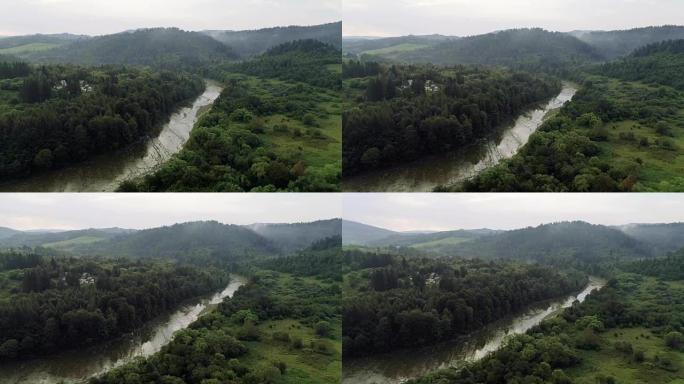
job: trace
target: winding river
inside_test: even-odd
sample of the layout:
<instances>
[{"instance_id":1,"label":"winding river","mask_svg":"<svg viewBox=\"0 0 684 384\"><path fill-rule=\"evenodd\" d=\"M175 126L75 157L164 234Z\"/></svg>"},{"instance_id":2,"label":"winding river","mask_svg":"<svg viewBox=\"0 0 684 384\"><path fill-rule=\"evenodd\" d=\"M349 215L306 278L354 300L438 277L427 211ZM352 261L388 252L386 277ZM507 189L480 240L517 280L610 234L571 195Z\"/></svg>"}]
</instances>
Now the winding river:
<instances>
[{"instance_id":1,"label":"winding river","mask_svg":"<svg viewBox=\"0 0 684 384\"><path fill-rule=\"evenodd\" d=\"M227 297L231 297L246 282L246 278L236 275L231 275L231 281L227 287L211 296L195 300L183 306L175 312L165 316L161 316L133 334L102 345L80 350L63 352L59 354L36 360L0 365L0 384L32 384L83 383L89 378L103 373L111 369L131 361L137 357L148 356L157 352L165 345L171 341L175 332L187 327L202 315L213 310Z\"/></svg>"},{"instance_id":2,"label":"winding river","mask_svg":"<svg viewBox=\"0 0 684 384\"><path fill-rule=\"evenodd\" d=\"M527 112L520 116L510 125L503 126L494 134L484 139L479 143L458 152L436 156L432 156L413 162L345 178L343 182L343 191L390 192L432 192L435 187L458 184L497 164L502 160L513 156L522 146L526 144L530 137L541 125L550 112L558 109L573 98L577 90L577 86L571 83L564 82L561 92L542 107Z\"/></svg>"},{"instance_id":3,"label":"winding river","mask_svg":"<svg viewBox=\"0 0 684 384\"><path fill-rule=\"evenodd\" d=\"M205 91L190 106L182 108L171 116L169 122L163 126L158 136L114 153L94 157L84 162L69 166L61 169L35 175L25 179L13 180L0 184L0 191L13 192L108 192L115 191L122 182L129 179L139 177L150 173L176 153L180 151L189 137L190 133L201 114L205 110L218 98L222 90L222 85L207 79Z\"/></svg>"},{"instance_id":4,"label":"winding river","mask_svg":"<svg viewBox=\"0 0 684 384\"><path fill-rule=\"evenodd\" d=\"M590 277L589 283L580 293L568 296L558 300L548 301L541 305L534 306L523 313L494 322L483 329L459 340L417 350L408 350L344 362L342 384L389 384L402 383L414 378L421 377L431 372L450 367L458 367L468 362L476 361L501 347L507 336L514 334L522 334L548 317L571 305L575 300L584 301L591 292L604 286L606 282L600 278Z\"/></svg>"}]
</instances>

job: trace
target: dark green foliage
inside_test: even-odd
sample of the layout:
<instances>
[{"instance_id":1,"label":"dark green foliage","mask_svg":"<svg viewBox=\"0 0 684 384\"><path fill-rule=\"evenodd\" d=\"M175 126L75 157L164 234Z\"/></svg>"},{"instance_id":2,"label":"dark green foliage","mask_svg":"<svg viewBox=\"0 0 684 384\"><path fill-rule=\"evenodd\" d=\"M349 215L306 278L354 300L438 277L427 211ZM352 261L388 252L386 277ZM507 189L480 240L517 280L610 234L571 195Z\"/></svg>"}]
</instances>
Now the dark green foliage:
<instances>
[{"instance_id":1,"label":"dark green foliage","mask_svg":"<svg viewBox=\"0 0 684 384\"><path fill-rule=\"evenodd\" d=\"M29 255L20 260L16 253L0 255L0 260L4 260L4 269L17 268L20 278L9 297L0 300L0 345L4 346L4 352L0 351L0 359L40 355L64 349L81 347L111 339L131 331L158 315L169 311L184 300L211 292L224 286L227 282L227 273L217 270L155 262L103 261L89 258L79 259L47 259Z\"/></svg>"},{"instance_id":2,"label":"dark green foliage","mask_svg":"<svg viewBox=\"0 0 684 384\"><path fill-rule=\"evenodd\" d=\"M83 254L90 254L94 253L114 257L155 258L169 258L196 264L206 263L227 265L244 258L274 254L279 251L273 244L261 236L246 228L240 226L223 224L213 221L206 222L192 222L139 231L126 235L118 236L105 241L85 245L75 248L74 251Z\"/></svg>"},{"instance_id":3,"label":"dark green foliage","mask_svg":"<svg viewBox=\"0 0 684 384\"><path fill-rule=\"evenodd\" d=\"M341 85L339 74L330 70L328 66L341 64L341 53L338 49L316 40L300 40L286 43L272 48L262 55L254 59L229 65L224 67L226 71L246 74L254 76L300 82L328 89L340 89Z\"/></svg>"},{"instance_id":4,"label":"dark green foliage","mask_svg":"<svg viewBox=\"0 0 684 384\"><path fill-rule=\"evenodd\" d=\"M673 87L680 90L684 90L684 73L680 70L684 65L684 40L670 40L652 44L635 50L629 57L624 59L602 65L595 72L611 77L631 81L640 81L648 83L666 85Z\"/></svg>"},{"instance_id":5,"label":"dark green foliage","mask_svg":"<svg viewBox=\"0 0 684 384\"><path fill-rule=\"evenodd\" d=\"M313 244L310 248L295 255L288 256L269 259L260 264L263 268L291 274L299 276L315 276L332 279L338 281L342 281L342 272L346 266L344 259L340 257L341 245L342 238L339 235L321 240Z\"/></svg>"},{"instance_id":6,"label":"dark green foliage","mask_svg":"<svg viewBox=\"0 0 684 384\"><path fill-rule=\"evenodd\" d=\"M412 259L353 252L347 252L345 258L353 260L352 265L367 265L359 272L354 272L349 278L352 290L346 292L343 305L343 331L345 356L354 356L432 344L472 332L493 321L520 310L535 302L553 298L579 290L586 284L586 278L579 274L560 274L549 268L533 265L517 265L476 260L464 261L442 261L426 259Z\"/></svg>"},{"instance_id":7,"label":"dark green foliage","mask_svg":"<svg viewBox=\"0 0 684 384\"><path fill-rule=\"evenodd\" d=\"M276 383L283 376L287 376L290 371L289 365L279 360L271 360L277 356L260 356L260 343L275 343L288 349L290 336L282 331L266 337L261 330L264 323L279 321L283 319L295 320L311 329L318 324L333 323L339 324L340 310L340 289L299 279L289 280L286 276L271 272L260 271L231 297L225 300L216 311L203 316L186 330L179 332L170 343L155 355L123 366L108 372L101 377L90 380L94 384L131 384L130 377L137 377L144 383L166 384L180 380L188 384L202 384L227 382L239 384L255 384ZM327 339L314 339L308 346L303 345L302 339L297 336L292 339L288 354L296 354L298 360L317 360L319 355L326 355L331 360L340 358ZM339 338L339 328L332 330L326 327L330 337ZM302 376L295 376L289 380L300 382Z\"/></svg>"},{"instance_id":8,"label":"dark green foliage","mask_svg":"<svg viewBox=\"0 0 684 384\"><path fill-rule=\"evenodd\" d=\"M493 133L505 122L535 104L550 98L560 90L560 82L553 79L505 70L491 70L472 67L458 67L442 69L430 66L392 66L383 68L379 75L365 80L365 96L355 100L343 114L344 147L343 152L343 169L345 174L353 174L361 171L418 159L427 155L456 151L473 144L479 139ZM345 81L352 86L356 83L363 84L356 81ZM353 74L357 70L347 70Z\"/></svg>"},{"instance_id":9,"label":"dark green foliage","mask_svg":"<svg viewBox=\"0 0 684 384\"><path fill-rule=\"evenodd\" d=\"M622 157L618 162L602 145L609 136L608 126L626 121L635 121L642 125L655 127L658 121L674 118L677 114L681 96L674 89L665 87L643 87L632 84L622 84L604 77L588 77L572 101L564 106L558 114L546 121L519 152L510 159L486 170L456 189L468 191L569 192L603 192L632 191L640 180L644 165L639 159ZM652 145L647 138L642 138L645 147Z\"/></svg>"},{"instance_id":10,"label":"dark green foliage","mask_svg":"<svg viewBox=\"0 0 684 384\"><path fill-rule=\"evenodd\" d=\"M164 71L156 73L130 69L108 68L93 70L67 66L49 66L35 69L23 81L20 96L26 103L33 103L0 115L0 136L4 138L0 143L0 177L22 177L37 171L60 167L87 159L95 155L121 149L151 134L179 105L200 94L204 86L199 78Z\"/></svg>"},{"instance_id":11,"label":"dark green foliage","mask_svg":"<svg viewBox=\"0 0 684 384\"><path fill-rule=\"evenodd\" d=\"M265 224L261 223L247 226L255 232L271 241L286 253L303 250L310 247L315 242L330 238L337 237L340 241L342 220L338 219L333 219L329 220L322 220L306 223L274 224Z\"/></svg>"},{"instance_id":12,"label":"dark green foliage","mask_svg":"<svg viewBox=\"0 0 684 384\"><path fill-rule=\"evenodd\" d=\"M627 30L607 31L579 31L570 33L593 47L606 59L615 59L619 57L626 56L638 48L651 44L663 41L680 39L684 39L684 27L680 26L652 26L654 27L636 28Z\"/></svg>"},{"instance_id":13,"label":"dark green foliage","mask_svg":"<svg viewBox=\"0 0 684 384\"><path fill-rule=\"evenodd\" d=\"M647 260L643 260L630 263L623 266L622 268L628 271L656 277L667 280L684 280L684 249L662 258Z\"/></svg>"},{"instance_id":14,"label":"dark green foliage","mask_svg":"<svg viewBox=\"0 0 684 384\"><path fill-rule=\"evenodd\" d=\"M278 86L277 91L265 95L259 94L253 85L246 81L240 81L233 78L217 100L211 110L199 120L183 150L172 158L153 174L136 183L122 186L121 190L154 192L167 191L204 191L227 192L252 191L259 192L290 191L339 191L339 173L311 172L307 169L301 152L289 151L284 154L272 143L268 144L262 136L244 126L245 121L255 120L259 117L280 114L300 121L307 112L317 108L311 98L310 92L316 92L307 85L286 83Z\"/></svg>"},{"instance_id":15,"label":"dark green foliage","mask_svg":"<svg viewBox=\"0 0 684 384\"><path fill-rule=\"evenodd\" d=\"M681 329L684 324L681 312L684 302L681 290L638 275L620 274L599 291L592 292L583 303L576 303L557 317L549 318L523 335L513 337L507 341L503 347L480 360L460 369L445 370L411 382L415 384L435 384L508 383L540 383L544 382L561 383L584 382L615 383L619 380L601 369L614 369L614 355L602 349L612 343L612 339L632 328L649 328L653 334L662 334L662 330ZM629 342L618 340L614 345L615 349L624 356L624 363L618 362L619 370L625 370L625 376L620 378L619 382L631 382L629 378L639 378L639 382L669 382L668 373L679 369L672 358L664 350L646 355L642 349L632 347ZM670 331L662 336L666 342L679 339L678 331ZM601 351L588 353L587 349Z\"/></svg>"},{"instance_id":16,"label":"dark green foliage","mask_svg":"<svg viewBox=\"0 0 684 384\"><path fill-rule=\"evenodd\" d=\"M9 79L19 77L27 77L30 73L30 67L27 63L16 61L3 61L0 56L0 79Z\"/></svg>"}]
</instances>

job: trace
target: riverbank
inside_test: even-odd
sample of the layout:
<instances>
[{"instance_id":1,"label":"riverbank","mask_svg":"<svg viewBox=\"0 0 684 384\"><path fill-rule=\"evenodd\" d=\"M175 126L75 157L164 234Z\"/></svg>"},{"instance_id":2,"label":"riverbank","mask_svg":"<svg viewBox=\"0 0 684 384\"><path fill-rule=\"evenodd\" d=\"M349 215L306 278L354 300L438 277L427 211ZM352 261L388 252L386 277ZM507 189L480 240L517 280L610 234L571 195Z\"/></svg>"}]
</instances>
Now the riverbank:
<instances>
[{"instance_id":1,"label":"riverbank","mask_svg":"<svg viewBox=\"0 0 684 384\"><path fill-rule=\"evenodd\" d=\"M115 153L97 156L82 163L46 173L38 174L29 178L0 183L0 192L114 192L122 182L148 174L165 162L173 155L182 149L201 114L209 108L219 96L223 88L219 83L207 79L205 91L189 106L181 108L171 116L169 122L164 125L157 136Z\"/></svg>"},{"instance_id":2,"label":"riverbank","mask_svg":"<svg viewBox=\"0 0 684 384\"><path fill-rule=\"evenodd\" d=\"M523 333L559 311L572 305L575 300L584 301L593 290L599 289L605 285L605 280L590 276L590 281L584 289L578 293L528 308L525 312L495 322L474 333L454 341L415 350L404 350L393 353L345 361L342 384L393 384L402 383L441 369L452 367L479 360L502 346L507 336Z\"/></svg>"},{"instance_id":3,"label":"riverbank","mask_svg":"<svg viewBox=\"0 0 684 384\"><path fill-rule=\"evenodd\" d=\"M501 160L509 158L516 154L520 148L526 144L532 134L541 126L548 114L558 109L573 98L578 88L576 84L564 82L561 92L546 103L543 107L531 110L521 115L509 125L503 127L495 134L484 139L480 142L456 153L428 157L418 161L385 169L363 173L343 180L343 190L348 191L389 192L430 192L440 186L448 186L460 183L499 163Z\"/></svg>"},{"instance_id":4,"label":"riverbank","mask_svg":"<svg viewBox=\"0 0 684 384\"><path fill-rule=\"evenodd\" d=\"M160 317L144 326L133 334L105 344L82 350L68 351L52 356L39 359L6 364L0 367L0 384L73 384L86 382L88 378L99 375L111 369L129 362L138 357L144 357L154 354L171 341L176 331L186 328L201 316L213 310L227 297L231 297L242 285L246 284L247 279L238 275L231 275L231 280L228 286L219 292L207 297L197 299L183 306L173 313Z\"/></svg>"}]
</instances>

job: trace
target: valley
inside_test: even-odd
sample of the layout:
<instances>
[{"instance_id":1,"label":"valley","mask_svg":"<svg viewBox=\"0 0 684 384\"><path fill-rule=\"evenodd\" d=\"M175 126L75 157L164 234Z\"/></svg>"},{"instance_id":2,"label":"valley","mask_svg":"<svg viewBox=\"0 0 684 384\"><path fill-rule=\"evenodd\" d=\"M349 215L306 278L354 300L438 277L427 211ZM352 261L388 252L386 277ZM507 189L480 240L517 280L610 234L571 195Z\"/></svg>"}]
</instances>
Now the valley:
<instances>
[{"instance_id":1,"label":"valley","mask_svg":"<svg viewBox=\"0 0 684 384\"><path fill-rule=\"evenodd\" d=\"M345 359L343 383L437 383L524 382L532 379L560 383L630 382L639 383L675 383L682 379L680 347L675 346L681 327L678 308L681 304L682 243L678 239L684 228L681 223L604 226L578 222L561 222L511 230L468 230L399 232L346 220L342 224L346 260L343 309L343 328Z\"/></svg>"},{"instance_id":2,"label":"valley","mask_svg":"<svg viewBox=\"0 0 684 384\"><path fill-rule=\"evenodd\" d=\"M478 162L489 157L493 146L480 143L478 134L464 140L465 146L481 150L464 151L459 147L425 147L424 141L433 138L444 143L432 120L438 118L462 120L466 116L476 128L472 114L462 115L463 109L447 108L433 97L431 110L421 110L418 122L414 118L391 121L369 116L378 112L370 108L378 100L374 94L345 91L344 133L345 185L349 179L347 190L392 191L554 192L681 191L679 177L681 114L680 108L681 76L673 70L682 59L681 42L684 37L684 28L677 26L661 26L626 30L558 33L537 28L513 29L459 38L451 36L411 36L371 39L344 39L345 65L399 69L408 65L426 72L460 66L475 68L506 69L538 75L545 74L552 79L570 81L577 84L578 93L557 111L547 114L527 140L519 140L519 149L502 161ZM385 82L389 88L381 98L395 103L395 117L401 111L408 116L422 108L419 99L398 91L402 87L391 76L381 75L362 80L354 75L345 75L346 88L371 91L374 81ZM367 152L366 165L362 167L351 157L363 155L368 147L364 140L370 140L378 151L377 156ZM410 146L399 140L409 141L413 152L402 151L401 160L391 160L398 141L401 149ZM357 119L358 107L364 107L367 121ZM450 129L462 136L469 130L445 126L442 130ZM387 139L367 132L383 132L393 138ZM431 89L436 95L445 92L444 86ZM511 118L519 117L520 112L515 110Z\"/></svg>"},{"instance_id":3,"label":"valley","mask_svg":"<svg viewBox=\"0 0 684 384\"><path fill-rule=\"evenodd\" d=\"M45 35L9 37L0 39L4 54L0 54L0 129L7 138L0 149L0 189L7 191L333 191L339 190L341 141L339 83L341 22L310 27L288 27L239 32L227 31L190 32L174 28L141 29L103 36ZM182 90L172 90L174 76L187 82L176 85ZM158 106L149 101L163 96L170 98ZM112 104L108 109L95 108L103 99ZM145 89L155 85L153 80L168 88ZM76 106L83 111L79 114L71 112ZM231 42L238 45L237 52L230 47Z\"/></svg>"},{"instance_id":4,"label":"valley","mask_svg":"<svg viewBox=\"0 0 684 384\"><path fill-rule=\"evenodd\" d=\"M341 319L339 313L339 273L332 268L340 261L340 219L286 224L225 225L217 222L193 222L142 230L114 228L65 231L20 231L3 228L0 232L0 327L4 329L0 346L0 383L130 383L145 375L143 361L167 360L171 354L179 354L185 343L206 347L207 356L214 356L199 379L197 369L183 373L181 367L173 368L166 376L176 376L192 383L226 374L241 382L263 381L325 383L338 379L341 372ZM230 358L220 363L211 348L227 348L221 353ZM196 361L185 355L184 364L197 364L205 358ZM322 262L320 269L312 270L310 266ZM263 358L272 359L272 363L264 364Z\"/></svg>"}]
</instances>

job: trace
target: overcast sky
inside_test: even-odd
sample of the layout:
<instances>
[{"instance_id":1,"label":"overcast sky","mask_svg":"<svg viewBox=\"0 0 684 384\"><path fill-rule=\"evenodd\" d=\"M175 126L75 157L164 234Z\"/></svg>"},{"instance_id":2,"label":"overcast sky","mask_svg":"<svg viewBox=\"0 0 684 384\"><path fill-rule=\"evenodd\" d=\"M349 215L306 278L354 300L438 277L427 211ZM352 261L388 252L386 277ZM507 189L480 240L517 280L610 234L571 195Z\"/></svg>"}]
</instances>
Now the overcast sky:
<instances>
[{"instance_id":1,"label":"overcast sky","mask_svg":"<svg viewBox=\"0 0 684 384\"><path fill-rule=\"evenodd\" d=\"M680 222L684 221L684 194L505 194L500 193L480 194L346 194L343 198L343 219L360 222L398 231L472 229L486 228L495 229L513 229L560 221L581 220L595 224L614 225L634 223L649 223Z\"/></svg>"},{"instance_id":2,"label":"overcast sky","mask_svg":"<svg viewBox=\"0 0 684 384\"><path fill-rule=\"evenodd\" d=\"M187 30L222 29L239 30L288 25L313 25L341 20L341 0L0 0L0 35L19 35L39 33L69 33L95 35L114 33L144 27L177 27Z\"/></svg>"},{"instance_id":3,"label":"overcast sky","mask_svg":"<svg viewBox=\"0 0 684 384\"><path fill-rule=\"evenodd\" d=\"M344 35L349 36L393 36L413 34L439 34L463 36L487 33L498 30L523 27L540 27L556 31L625 29L642 26L670 24L684 24L684 0L679 0L343 0Z\"/></svg>"},{"instance_id":4,"label":"overcast sky","mask_svg":"<svg viewBox=\"0 0 684 384\"><path fill-rule=\"evenodd\" d=\"M23 230L38 229L75 229L117 227L140 229L196 220L215 220L226 224L279 223L306 222L341 217L341 196L337 194L278 194L274 193L262 194L117 194L100 193L94 194L70 194L66 193L46 194L16 193L18 194L0 194L0 226Z\"/></svg>"}]
</instances>

